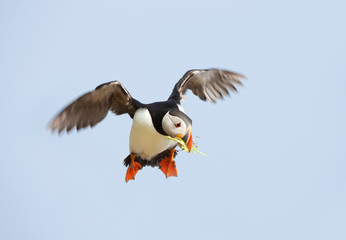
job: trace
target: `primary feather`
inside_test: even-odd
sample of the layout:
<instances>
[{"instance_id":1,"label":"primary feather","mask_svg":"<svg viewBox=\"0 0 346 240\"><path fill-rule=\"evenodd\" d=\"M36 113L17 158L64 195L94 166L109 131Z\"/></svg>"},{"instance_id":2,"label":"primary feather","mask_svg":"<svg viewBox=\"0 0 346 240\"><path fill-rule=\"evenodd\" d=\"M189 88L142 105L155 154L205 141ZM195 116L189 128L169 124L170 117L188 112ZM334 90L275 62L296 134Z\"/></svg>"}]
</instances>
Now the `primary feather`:
<instances>
[{"instance_id":1,"label":"primary feather","mask_svg":"<svg viewBox=\"0 0 346 240\"><path fill-rule=\"evenodd\" d=\"M226 70L216 69L205 69L200 70L196 69L197 70L190 70L185 73L181 79L177 82L169 99L173 99L177 101L181 100L188 89L189 89L197 96L203 101L208 100L215 103L217 99L221 99L225 96L229 95L229 90L233 91L237 91L236 85L242 85L240 79L245 78L243 75L232 72Z\"/></svg>"},{"instance_id":2,"label":"primary feather","mask_svg":"<svg viewBox=\"0 0 346 240\"><path fill-rule=\"evenodd\" d=\"M83 95L73 102L60 112L50 124L49 127L52 131L57 130L60 134L64 129L68 132L75 127L79 130L88 126L92 127L105 118L110 110L118 115L128 113L132 118L137 109L137 101L133 99L126 89L117 81L111 81L113 82L106 83L99 86L94 90Z\"/></svg>"}]
</instances>

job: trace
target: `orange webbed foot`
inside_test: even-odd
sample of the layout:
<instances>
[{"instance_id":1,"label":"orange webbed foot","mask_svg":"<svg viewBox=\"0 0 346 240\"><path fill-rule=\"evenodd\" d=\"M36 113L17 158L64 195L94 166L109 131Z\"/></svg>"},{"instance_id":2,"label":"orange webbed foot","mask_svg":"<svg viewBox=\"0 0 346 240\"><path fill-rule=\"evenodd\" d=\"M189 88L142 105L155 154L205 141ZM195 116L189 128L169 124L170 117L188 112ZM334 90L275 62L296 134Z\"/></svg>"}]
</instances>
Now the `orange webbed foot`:
<instances>
[{"instance_id":1,"label":"orange webbed foot","mask_svg":"<svg viewBox=\"0 0 346 240\"><path fill-rule=\"evenodd\" d=\"M128 168L126 173L125 180L127 183L130 180L134 180L137 173L142 167L140 163L134 161L135 157L135 155L131 155L131 162Z\"/></svg>"},{"instance_id":2,"label":"orange webbed foot","mask_svg":"<svg viewBox=\"0 0 346 240\"><path fill-rule=\"evenodd\" d=\"M176 164L173 158L175 150L176 149L171 149L170 152L170 156L160 161L159 166L160 170L167 176L165 177L173 177L171 176L177 177L178 173L176 166Z\"/></svg>"}]
</instances>

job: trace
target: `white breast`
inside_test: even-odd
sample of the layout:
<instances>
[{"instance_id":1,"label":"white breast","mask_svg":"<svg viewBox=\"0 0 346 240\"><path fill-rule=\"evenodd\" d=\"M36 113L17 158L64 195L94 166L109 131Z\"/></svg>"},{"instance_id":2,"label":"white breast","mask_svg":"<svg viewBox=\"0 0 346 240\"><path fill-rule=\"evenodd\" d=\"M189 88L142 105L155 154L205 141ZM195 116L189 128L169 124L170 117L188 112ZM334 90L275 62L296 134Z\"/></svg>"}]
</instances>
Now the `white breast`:
<instances>
[{"instance_id":1,"label":"white breast","mask_svg":"<svg viewBox=\"0 0 346 240\"><path fill-rule=\"evenodd\" d=\"M170 140L165 136L158 133L155 129L153 125L149 111L146 109L142 108L137 110L134 116L130 136L130 153L134 153L139 155L143 159L149 160L156 155L168 149L173 148L176 144L174 141Z\"/></svg>"}]
</instances>

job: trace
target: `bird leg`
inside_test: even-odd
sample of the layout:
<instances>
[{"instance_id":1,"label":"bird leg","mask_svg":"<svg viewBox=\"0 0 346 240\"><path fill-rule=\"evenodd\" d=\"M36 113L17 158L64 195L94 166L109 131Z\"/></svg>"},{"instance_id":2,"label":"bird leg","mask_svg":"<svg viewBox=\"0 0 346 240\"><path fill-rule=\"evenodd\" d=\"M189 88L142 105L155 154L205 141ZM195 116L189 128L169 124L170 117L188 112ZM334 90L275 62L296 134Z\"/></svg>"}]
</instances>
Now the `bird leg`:
<instances>
[{"instance_id":1,"label":"bird leg","mask_svg":"<svg viewBox=\"0 0 346 240\"><path fill-rule=\"evenodd\" d=\"M134 180L137 173L142 167L141 164L135 161L135 155L133 154L131 154L131 161L126 173L125 180L127 183L130 180Z\"/></svg>"},{"instance_id":2,"label":"bird leg","mask_svg":"<svg viewBox=\"0 0 346 240\"><path fill-rule=\"evenodd\" d=\"M177 177L178 173L177 171L176 164L173 158L174 158L175 149L172 149L171 148L169 157L165 158L164 159L160 161L159 166L160 170L167 176L165 177L169 177L173 176Z\"/></svg>"}]
</instances>

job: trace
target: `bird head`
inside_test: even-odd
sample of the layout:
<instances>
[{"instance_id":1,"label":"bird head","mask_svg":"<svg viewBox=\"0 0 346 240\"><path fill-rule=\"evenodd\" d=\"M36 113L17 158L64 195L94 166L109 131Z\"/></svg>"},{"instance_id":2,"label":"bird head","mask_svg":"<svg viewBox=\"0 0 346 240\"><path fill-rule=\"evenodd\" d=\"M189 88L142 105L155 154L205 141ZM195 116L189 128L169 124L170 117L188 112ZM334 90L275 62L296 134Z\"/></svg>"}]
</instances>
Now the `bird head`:
<instances>
[{"instance_id":1,"label":"bird head","mask_svg":"<svg viewBox=\"0 0 346 240\"><path fill-rule=\"evenodd\" d=\"M189 151L191 151L192 145L192 135L191 131L192 125L192 120L183 112L177 109L172 109L165 114L162 121L162 125L163 129L170 137L182 139L186 145Z\"/></svg>"}]
</instances>

